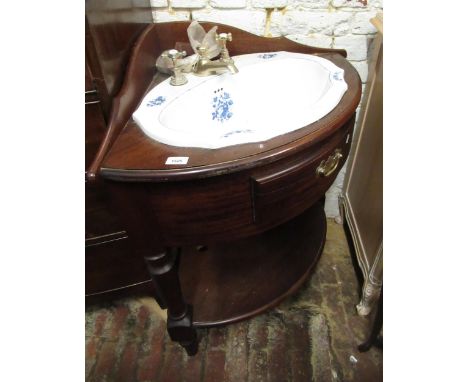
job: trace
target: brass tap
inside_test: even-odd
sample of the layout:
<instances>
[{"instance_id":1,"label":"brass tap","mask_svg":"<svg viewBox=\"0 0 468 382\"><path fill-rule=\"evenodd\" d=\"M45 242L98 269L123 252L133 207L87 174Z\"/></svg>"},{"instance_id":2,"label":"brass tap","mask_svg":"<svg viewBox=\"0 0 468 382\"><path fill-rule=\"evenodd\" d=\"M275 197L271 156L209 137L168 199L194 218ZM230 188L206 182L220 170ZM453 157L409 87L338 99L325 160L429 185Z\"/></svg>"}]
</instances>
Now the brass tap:
<instances>
[{"instance_id":1,"label":"brass tap","mask_svg":"<svg viewBox=\"0 0 468 382\"><path fill-rule=\"evenodd\" d=\"M221 46L220 58L216 60L211 60L207 55L207 48L203 46L200 46L196 48L199 58L193 68L193 74L200 76L205 76L219 74L228 71L235 75L238 71L233 59L230 57L229 52L226 46L226 41L232 41L232 33L221 33L216 36L216 40Z\"/></svg>"},{"instance_id":2,"label":"brass tap","mask_svg":"<svg viewBox=\"0 0 468 382\"><path fill-rule=\"evenodd\" d=\"M162 56L171 59L173 64L173 75L171 76L170 83L172 85L177 86L186 84L188 80L187 80L186 76L182 73L182 69L179 65L178 61L186 56L186 51L179 51L175 49L171 49L163 52Z\"/></svg>"}]
</instances>

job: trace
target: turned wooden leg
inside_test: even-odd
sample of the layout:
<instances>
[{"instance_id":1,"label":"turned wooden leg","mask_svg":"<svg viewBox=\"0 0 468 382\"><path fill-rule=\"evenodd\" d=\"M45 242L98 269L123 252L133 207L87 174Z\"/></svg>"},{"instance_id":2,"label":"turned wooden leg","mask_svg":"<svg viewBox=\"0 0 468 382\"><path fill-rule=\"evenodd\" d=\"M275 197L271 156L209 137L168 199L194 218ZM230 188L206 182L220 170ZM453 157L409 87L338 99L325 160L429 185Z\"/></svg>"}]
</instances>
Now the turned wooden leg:
<instances>
[{"instance_id":1,"label":"turned wooden leg","mask_svg":"<svg viewBox=\"0 0 468 382\"><path fill-rule=\"evenodd\" d=\"M198 350L198 344L196 331L192 324L193 310L191 306L185 303L182 293L178 273L178 267L180 252L180 248L166 248L164 251L153 256L145 256L145 260L152 279L156 287L157 293L156 299L162 309L167 308L167 329L172 341L179 342L186 350L188 355L195 355Z\"/></svg>"}]
</instances>

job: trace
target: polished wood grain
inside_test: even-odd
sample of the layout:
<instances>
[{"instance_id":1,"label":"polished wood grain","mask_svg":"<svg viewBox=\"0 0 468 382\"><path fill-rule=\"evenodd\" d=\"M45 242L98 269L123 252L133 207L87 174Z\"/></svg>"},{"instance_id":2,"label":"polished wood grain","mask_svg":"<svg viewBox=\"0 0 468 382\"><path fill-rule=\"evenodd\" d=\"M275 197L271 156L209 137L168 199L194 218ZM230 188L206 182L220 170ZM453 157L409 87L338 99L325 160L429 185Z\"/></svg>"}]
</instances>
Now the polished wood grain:
<instances>
[{"instance_id":1,"label":"polished wood grain","mask_svg":"<svg viewBox=\"0 0 468 382\"><path fill-rule=\"evenodd\" d=\"M296 216L317 202L331 185L346 159L349 149L353 123L353 119L335 132L326 144L320 142L287 158L266 165L231 173L205 178L172 182L125 182L107 181L108 188L117 202L114 210L123 215L131 237L139 238L142 247L148 246L148 236L157 243L173 246L186 245L196 245L200 243L216 242L249 236L263 232ZM336 171L328 178L316 178L315 169L322 160L326 159L337 146L343 149L343 157ZM287 176L275 177L274 189L255 186L261 180L282 172L286 173L305 162L310 164L292 178ZM295 182L298 187L291 187Z\"/></svg>"},{"instance_id":2,"label":"polished wood grain","mask_svg":"<svg viewBox=\"0 0 468 382\"><path fill-rule=\"evenodd\" d=\"M155 74L155 60L163 50L172 48L179 42L186 42L188 22L172 22L152 25L146 28L138 40L133 51L124 83L121 90L114 99L106 136L94 161L88 172L88 177L93 180L103 166L102 173L119 180L156 179L163 181L167 175L184 179L196 176L206 176L218 174L223 171L231 171L249 166L243 161L246 156L258 153L260 145L240 145L240 147L218 151L190 149L191 158L210 158L210 163L204 163L203 168L191 165L187 168L169 170L161 166L167 155L178 155L179 149L174 147L160 144L144 135L131 120L131 115L136 109L141 100L152 84ZM269 51L285 50L294 52L323 55L345 70L345 79L349 87L338 107L319 121L303 129L285 135L283 140L273 139L256 155L255 160L272 161L289 151L294 151L297 145L309 145L329 136L338 125L343 125L352 115L359 102L361 94L361 84L359 76L355 69L344 59L346 52L342 50L316 48L300 44L284 38L264 38L230 26L219 25L219 29L233 34L233 41L228 45L232 55ZM219 164L227 161L237 161L226 166ZM202 23L206 29L216 24ZM113 150L109 152L118 138L119 142Z\"/></svg>"},{"instance_id":3,"label":"polished wood grain","mask_svg":"<svg viewBox=\"0 0 468 382\"><path fill-rule=\"evenodd\" d=\"M186 350L189 355L195 355L198 349L197 335L192 323L193 315L193 310L192 306L186 303L183 296L178 273L178 269L180 257L180 248L166 248L154 254L145 256L145 260L147 264L148 270L153 280L157 292L156 299L162 308L167 308L167 329L172 340L180 343Z\"/></svg>"},{"instance_id":4,"label":"polished wood grain","mask_svg":"<svg viewBox=\"0 0 468 382\"><path fill-rule=\"evenodd\" d=\"M211 176L223 173L233 172L271 162L292 155L299 147L305 148L325 139L333 133L337 126L341 126L352 117L360 98L360 80L357 74L350 64L340 56L326 57L345 69L345 77L349 87L338 107L318 121L303 128L274 138L263 142L249 143L218 149L210 149L178 147L163 144L145 135L134 121L130 120L106 157L102 164L101 174L107 178L124 181L154 181L177 180ZM187 165L169 166L164 163L169 156L185 156L190 158Z\"/></svg>"},{"instance_id":5,"label":"polished wood grain","mask_svg":"<svg viewBox=\"0 0 468 382\"><path fill-rule=\"evenodd\" d=\"M149 0L140 1L137 8L132 0L109 1L103 0L86 0L85 27L85 171L90 167L107 132L108 113L114 96L120 88L134 42L143 29L153 20ZM111 297L123 296L129 293L155 293L142 256L134 256L133 246L126 230L125 223L115 211L110 208L109 200L112 198L103 182L85 182L86 205L85 218L85 267L86 271L85 294L87 303L93 303Z\"/></svg>"},{"instance_id":6,"label":"polished wood grain","mask_svg":"<svg viewBox=\"0 0 468 382\"><path fill-rule=\"evenodd\" d=\"M254 221L257 224L273 223L284 219L285 216L294 216L304 211L304 205L310 205L320 199L328 189L335 178L339 170L343 165L349 152L354 123L353 117L345 126L323 143L294 157L294 160L277 162L273 165L266 168L257 170L251 177L252 194ZM331 156L337 148L343 155L332 177L318 177L315 172L321 162Z\"/></svg>"},{"instance_id":7,"label":"polished wood grain","mask_svg":"<svg viewBox=\"0 0 468 382\"><path fill-rule=\"evenodd\" d=\"M86 306L91 306L97 304L102 304L117 300L122 298L126 298L131 297L131 298L140 297L155 296L155 291L154 286L152 281L148 274L147 270L145 268L145 272L147 279L146 281L140 281L136 283L132 284L125 285L117 288L111 289L107 289L103 291L99 291L95 293L86 294L85 298L85 302Z\"/></svg>"},{"instance_id":8,"label":"polished wood grain","mask_svg":"<svg viewBox=\"0 0 468 382\"><path fill-rule=\"evenodd\" d=\"M145 27L152 23L152 17L150 1L146 0L139 1L139 6L135 6L134 1L130 0L109 1L105 0L87 0L85 10L86 33L85 37L86 55L89 61L94 82L99 92L106 120L109 114L113 98L121 88L122 83L127 65L134 43Z\"/></svg>"},{"instance_id":9,"label":"polished wood grain","mask_svg":"<svg viewBox=\"0 0 468 382\"><path fill-rule=\"evenodd\" d=\"M85 168L89 167L93 161L103 139L106 133L106 125L100 103L96 93L86 93L85 116Z\"/></svg>"},{"instance_id":10,"label":"polished wood grain","mask_svg":"<svg viewBox=\"0 0 468 382\"><path fill-rule=\"evenodd\" d=\"M125 222L120 215L116 213L111 202L112 195L102 182L85 182L85 287L86 302L90 303L126 295L124 289L137 293L153 294L154 290L150 283L151 279L147 272L143 258L135 254L134 245L128 235ZM146 284L145 288L142 284Z\"/></svg>"},{"instance_id":11,"label":"polished wood grain","mask_svg":"<svg viewBox=\"0 0 468 382\"><path fill-rule=\"evenodd\" d=\"M215 150L171 147L157 142L145 136L130 117L146 93L161 78L154 65L157 57L163 50L186 44L188 21L151 25L144 30L134 47L122 87L114 99L106 134L88 173L89 184L103 182L111 195L112 208L126 224L126 231L132 242L133 254L145 259L156 288L155 297L162 307L169 309L168 332L172 339L182 344L190 355L196 352L195 326L217 325L240 320L269 308L293 291L303 282L321 254L326 232L323 205L324 194L336 177L348 154L354 123L355 111L361 97L361 83L358 73L346 60L344 51L308 47L283 38L267 39L221 24L218 30L233 33L233 42L228 46L232 55L257 52L282 50L321 55L343 69L348 88L339 105L323 118L301 129L261 143L241 145ZM337 148L344 154L335 170L329 177L316 177L317 166L331 156ZM190 156L190 165L168 168L163 164L168 156ZM201 245L208 249L202 253L193 250ZM182 251L180 273L179 266L180 247ZM215 24L205 23L205 30ZM258 296L249 295L257 289Z\"/></svg>"},{"instance_id":12,"label":"polished wood grain","mask_svg":"<svg viewBox=\"0 0 468 382\"><path fill-rule=\"evenodd\" d=\"M100 294L104 294L151 280L142 257L136 256L132 256L132 247L131 242L125 233L116 233L99 237L95 240L87 240L85 249L86 253L85 260L85 293L86 297Z\"/></svg>"},{"instance_id":13,"label":"polished wood grain","mask_svg":"<svg viewBox=\"0 0 468 382\"><path fill-rule=\"evenodd\" d=\"M289 295L293 293L301 286L320 257L326 234L326 221L322 205L317 204L298 217L259 236L202 247L201 251L194 247L183 248L180 267L180 277L185 300L194 307L194 327L211 327L239 321L260 313L276 305Z\"/></svg>"}]
</instances>

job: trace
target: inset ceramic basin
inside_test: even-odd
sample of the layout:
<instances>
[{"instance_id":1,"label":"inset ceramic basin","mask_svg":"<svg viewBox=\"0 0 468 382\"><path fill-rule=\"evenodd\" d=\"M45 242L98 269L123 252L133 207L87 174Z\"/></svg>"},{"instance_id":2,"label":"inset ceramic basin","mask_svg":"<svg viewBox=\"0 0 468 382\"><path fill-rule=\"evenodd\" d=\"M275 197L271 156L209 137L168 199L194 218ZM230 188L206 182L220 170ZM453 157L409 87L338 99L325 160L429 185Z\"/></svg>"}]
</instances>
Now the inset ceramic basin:
<instances>
[{"instance_id":1,"label":"inset ceramic basin","mask_svg":"<svg viewBox=\"0 0 468 382\"><path fill-rule=\"evenodd\" d=\"M189 73L187 84L180 86L171 86L168 79L152 89L145 97L133 117L142 130L150 137L165 144L182 147L196 147L213 149L245 143L265 141L275 137L304 127L322 118L337 106L348 87L344 79L344 71L328 60L317 56L286 52L251 54L233 57L239 73L235 74L225 73L217 76L199 77Z\"/></svg>"}]
</instances>

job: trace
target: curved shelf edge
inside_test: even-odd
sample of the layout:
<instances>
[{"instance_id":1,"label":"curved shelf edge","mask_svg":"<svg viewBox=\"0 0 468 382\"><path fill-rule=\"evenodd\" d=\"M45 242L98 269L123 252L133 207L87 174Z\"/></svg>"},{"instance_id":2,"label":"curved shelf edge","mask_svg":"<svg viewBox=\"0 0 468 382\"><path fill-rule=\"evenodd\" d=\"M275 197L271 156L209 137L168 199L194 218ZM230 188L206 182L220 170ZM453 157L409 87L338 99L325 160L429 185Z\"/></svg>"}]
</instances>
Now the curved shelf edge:
<instances>
[{"instance_id":1,"label":"curved shelf edge","mask_svg":"<svg viewBox=\"0 0 468 382\"><path fill-rule=\"evenodd\" d=\"M194 309L193 326L198 327L209 327L225 325L250 318L276 306L287 297L294 293L305 283L318 261L323 251L326 235L327 225L322 203L318 203L299 216L271 230L256 236L207 248L205 252L198 252L194 249L183 249L179 272L184 298Z\"/></svg>"}]
</instances>

